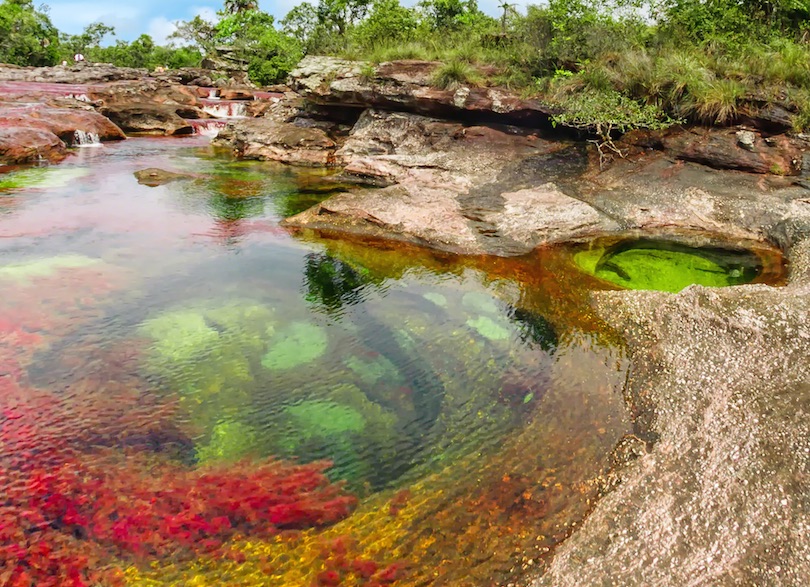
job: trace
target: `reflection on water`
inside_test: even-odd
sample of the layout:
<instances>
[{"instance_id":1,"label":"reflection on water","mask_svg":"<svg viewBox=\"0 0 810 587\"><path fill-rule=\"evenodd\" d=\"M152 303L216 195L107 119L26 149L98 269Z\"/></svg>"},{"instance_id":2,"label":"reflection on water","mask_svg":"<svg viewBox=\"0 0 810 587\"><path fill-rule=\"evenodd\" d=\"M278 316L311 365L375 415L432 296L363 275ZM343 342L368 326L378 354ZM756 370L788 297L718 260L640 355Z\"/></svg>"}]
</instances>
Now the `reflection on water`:
<instances>
[{"instance_id":1,"label":"reflection on water","mask_svg":"<svg viewBox=\"0 0 810 587\"><path fill-rule=\"evenodd\" d=\"M82 153L64 164L0 183L0 284L0 482L8 497L0 507L0 575L11 585L460 585L505 584L536 568L591 507L614 445L630 429L620 393L626 363L615 339L590 313L586 292L603 282L575 270L571 251L549 249L521 259L460 258L392 243L346 241L308 232L288 233L277 222L336 190L326 174L264 163L232 162L211 152L199 138L135 139ZM188 174L190 178L155 187L140 186L132 173L151 166Z\"/></svg>"}]
</instances>

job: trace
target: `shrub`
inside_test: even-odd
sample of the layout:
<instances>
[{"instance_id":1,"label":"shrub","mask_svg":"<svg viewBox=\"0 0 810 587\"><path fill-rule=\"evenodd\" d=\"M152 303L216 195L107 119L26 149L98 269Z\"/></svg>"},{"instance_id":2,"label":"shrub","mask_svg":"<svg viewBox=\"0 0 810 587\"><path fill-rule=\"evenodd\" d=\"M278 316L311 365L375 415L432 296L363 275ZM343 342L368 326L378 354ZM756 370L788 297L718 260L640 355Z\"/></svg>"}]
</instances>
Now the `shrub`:
<instances>
[{"instance_id":1,"label":"shrub","mask_svg":"<svg viewBox=\"0 0 810 587\"><path fill-rule=\"evenodd\" d=\"M470 65L462 61L452 60L440 66L434 73L432 79L432 84L439 88L452 90L457 88L462 85L474 85L480 82L480 77L477 71Z\"/></svg>"}]
</instances>

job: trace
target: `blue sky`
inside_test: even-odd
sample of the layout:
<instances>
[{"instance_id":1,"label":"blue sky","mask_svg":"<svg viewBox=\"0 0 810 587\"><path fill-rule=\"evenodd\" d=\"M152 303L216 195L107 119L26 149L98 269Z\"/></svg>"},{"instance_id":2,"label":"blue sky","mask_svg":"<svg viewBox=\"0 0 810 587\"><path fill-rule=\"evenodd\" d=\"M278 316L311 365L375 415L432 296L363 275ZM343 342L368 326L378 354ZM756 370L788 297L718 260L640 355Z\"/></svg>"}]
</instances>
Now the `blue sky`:
<instances>
[{"instance_id":1,"label":"blue sky","mask_svg":"<svg viewBox=\"0 0 810 587\"><path fill-rule=\"evenodd\" d=\"M187 20L198 14L211 17L222 6L223 2L208 2L202 0L64 0L43 0L50 8L50 17L55 26L61 31L72 34L79 33L86 25L99 21L116 28L116 39L131 40L143 33L149 33L158 43L162 43L174 28L172 23L178 20ZM261 9L270 13L280 20L299 0L265 0L259 4ZM487 13L496 15L500 12L497 8L497 0L479 0L479 6ZM403 4L414 4L414 1L403 0Z\"/></svg>"}]
</instances>

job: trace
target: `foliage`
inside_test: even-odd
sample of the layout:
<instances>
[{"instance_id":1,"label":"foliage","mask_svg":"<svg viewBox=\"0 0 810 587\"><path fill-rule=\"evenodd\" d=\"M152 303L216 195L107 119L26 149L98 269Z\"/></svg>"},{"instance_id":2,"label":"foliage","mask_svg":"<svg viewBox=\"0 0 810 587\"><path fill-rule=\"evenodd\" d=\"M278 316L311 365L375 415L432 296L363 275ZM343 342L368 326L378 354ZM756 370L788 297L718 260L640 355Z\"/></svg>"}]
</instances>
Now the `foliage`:
<instances>
[{"instance_id":1,"label":"foliage","mask_svg":"<svg viewBox=\"0 0 810 587\"><path fill-rule=\"evenodd\" d=\"M23 66L31 65L36 66L48 66L57 63L59 55L59 42L58 31L52 24L46 13L35 9L32 0L4 0L0 5L0 63L6 63Z\"/></svg>"},{"instance_id":2,"label":"foliage","mask_svg":"<svg viewBox=\"0 0 810 587\"><path fill-rule=\"evenodd\" d=\"M241 2L226 6L226 9L218 13L220 19L215 23L210 23L198 16L188 22L180 23L173 37L192 43L207 54L216 54L219 46L227 46L237 60L247 64L249 79L260 85L267 85L282 81L297 63L301 56L301 45L295 37L277 30L274 25L274 17L257 9L254 2Z\"/></svg>"},{"instance_id":3,"label":"foliage","mask_svg":"<svg viewBox=\"0 0 810 587\"><path fill-rule=\"evenodd\" d=\"M462 85L475 85L480 81L480 77L474 68L467 63L459 60L452 60L440 66L433 75L432 80L433 85L439 88L453 90Z\"/></svg>"},{"instance_id":4,"label":"foliage","mask_svg":"<svg viewBox=\"0 0 810 587\"><path fill-rule=\"evenodd\" d=\"M386 44L396 42L406 42L414 36L418 25L418 18L416 12L400 5L398 0L374 0L369 15L353 30L353 39L362 47L372 47L378 44Z\"/></svg>"}]
</instances>

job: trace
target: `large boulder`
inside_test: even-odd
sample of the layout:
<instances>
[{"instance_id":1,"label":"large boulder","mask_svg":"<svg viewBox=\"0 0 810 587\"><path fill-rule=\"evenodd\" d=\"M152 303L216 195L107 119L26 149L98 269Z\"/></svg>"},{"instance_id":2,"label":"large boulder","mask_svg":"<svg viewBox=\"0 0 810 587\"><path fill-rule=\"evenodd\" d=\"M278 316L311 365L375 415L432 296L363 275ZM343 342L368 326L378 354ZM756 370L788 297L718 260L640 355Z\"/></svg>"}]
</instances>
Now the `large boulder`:
<instances>
[{"instance_id":1,"label":"large boulder","mask_svg":"<svg viewBox=\"0 0 810 587\"><path fill-rule=\"evenodd\" d=\"M418 243L443 250L471 254L521 255L539 245L586 238L619 228L614 221L589 205L568 194L554 182L566 175L581 172L587 163L578 149L546 141L533 134L512 127L468 126L412 114L366 111L334 157L345 166L340 180L364 185L387 186L382 189L357 189L333 196L309 210L286 220L288 226L336 230Z\"/></svg>"},{"instance_id":2,"label":"large boulder","mask_svg":"<svg viewBox=\"0 0 810 587\"><path fill-rule=\"evenodd\" d=\"M214 144L232 149L235 155L247 159L273 160L291 164L306 166L330 166L334 164L336 144L324 131L316 128L306 128L286 123L278 122L269 118L232 122L218 134Z\"/></svg>"},{"instance_id":3,"label":"large boulder","mask_svg":"<svg viewBox=\"0 0 810 587\"><path fill-rule=\"evenodd\" d=\"M126 136L118 127L105 117L91 110L76 108L59 108L42 105L26 106L4 103L0 103L0 162L13 163L35 162L41 159L56 161L63 159L67 153L66 146L78 143L78 136L96 135L101 141L122 139Z\"/></svg>"},{"instance_id":4,"label":"large boulder","mask_svg":"<svg viewBox=\"0 0 810 587\"><path fill-rule=\"evenodd\" d=\"M525 100L503 88L478 87L472 84L463 84L454 89L441 89L434 86L432 81L434 73L442 65L437 62L404 60L380 64L376 67L360 62L317 56L306 56L291 74L291 87L307 99L316 104L374 108L422 114L429 116L463 119L468 121L495 122L533 127L547 126L553 109L536 100Z\"/></svg>"},{"instance_id":5,"label":"large boulder","mask_svg":"<svg viewBox=\"0 0 810 587\"><path fill-rule=\"evenodd\" d=\"M72 144L76 131L98 135L100 140L116 140L125 138L122 130L105 117L93 111L75 108L57 108L39 105L35 106L22 106L0 103L0 127L24 127L48 131L54 134L67 143Z\"/></svg>"},{"instance_id":6,"label":"large boulder","mask_svg":"<svg viewBox=\"0 0 810 587\"><path fill-rule=\"evenodd\" d=\"M626 337L633 365L625 394L635 407L637 435L651 447L637 452L638 459L614 477L614 487L597 505L581 527L558 550L548 572L534 583L535 587L644 586L679 587L683 585L717 587L743 585L804 586L810 574L810 418L810 282L808 278L808 244L795 248L793 280L785 289L758 285L713 289L693 286L676 295L654 292L602 292L594 295L597 311Z\"/></svg>"},{"instance_id":7,"label":"large boulder","mask_svg":"<svg viewBox=\"0 0 810 587\"><path fill-rule=\"evenodd\" d=\"M193 134L193 127L177 113L177 105L142 102L140 103L120 103L102 107L100 112L119 126L126 132L165 135L182 135Z\"/></svg>"},{"instance_id":8,"label":"large boulder","mask_svg":"<svg viewBox=\"0 0 810 587\"><path fill-rule=\"evenodd\" d=\"M59 162L67 156L66 144L50 131L40 129L20 127L0 127L0 163L15 164L34 163L43 159L52 162Z\"/></svg>"}]
</instances>

